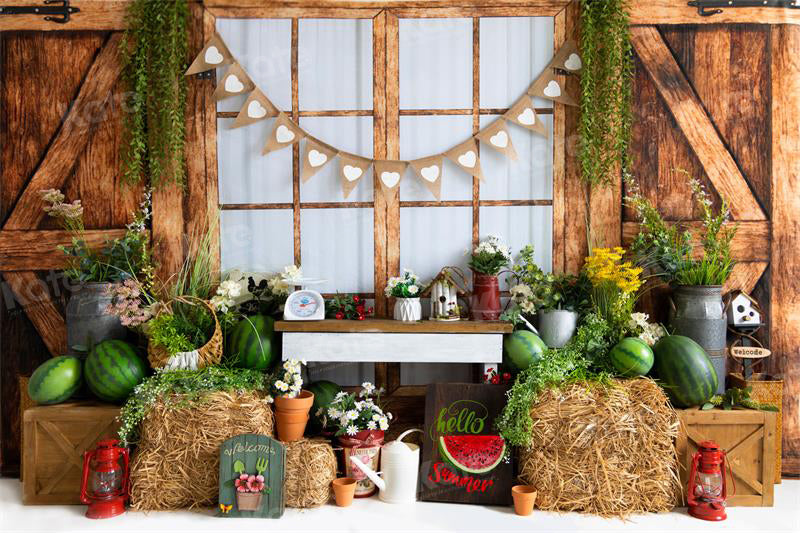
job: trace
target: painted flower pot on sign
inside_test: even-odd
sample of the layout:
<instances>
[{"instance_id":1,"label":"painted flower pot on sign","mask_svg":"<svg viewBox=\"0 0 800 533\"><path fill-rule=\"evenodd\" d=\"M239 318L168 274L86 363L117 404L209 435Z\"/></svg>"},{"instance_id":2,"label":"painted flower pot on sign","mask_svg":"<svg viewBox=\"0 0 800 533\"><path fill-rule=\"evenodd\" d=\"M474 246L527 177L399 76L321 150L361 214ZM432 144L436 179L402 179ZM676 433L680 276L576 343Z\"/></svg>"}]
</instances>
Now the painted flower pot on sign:
<instances>
[{"instance_id":1,"label":"painted flower pot on sign","mask_svg":"<svg viewBox=\"0 0 800 533\"><path fill-rule=\"evenodd\" d=\"M262 497L262 493L253 493L237 492L236 499L237 497L237 506L240 511L254 511L258 510L261 503Z\"/></svg>"}]
</instances>

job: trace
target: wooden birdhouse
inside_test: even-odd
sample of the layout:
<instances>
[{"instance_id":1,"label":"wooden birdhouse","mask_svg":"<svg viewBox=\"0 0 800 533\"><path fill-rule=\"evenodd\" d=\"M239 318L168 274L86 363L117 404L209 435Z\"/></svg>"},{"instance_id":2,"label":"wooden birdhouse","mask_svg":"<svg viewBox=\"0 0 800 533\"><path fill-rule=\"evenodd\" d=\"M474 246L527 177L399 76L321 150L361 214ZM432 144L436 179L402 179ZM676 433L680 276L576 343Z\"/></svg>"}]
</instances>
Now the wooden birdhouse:
<instances>
[{"instance_id":1,"label":"wooden birdhouse","mask_svg":"<svg viewBox=\"0 0 800 533\"><path fill-rule=\"evenodd\" d=\"M430 298L430 320L441 321L459 321L463 313L457 299L467 300L466 279L462 272L455 267L445 267L434 277L421 296ZM458 284L458 277L461 278L462 283Z\"/></svg>"},{"instance_id":2,"label":"wooden birdhouse","mask_svg":"<svg viewBox=\"0 0 800 533\"><path fill-rule=\"evenodd\" d=\"M728 324L736 328L747 327L758 327L762 322L761 312L758 302L746 293L739 291L734 291L730 294L727 309L727 314Z\"/></svg>"}]
</instances>

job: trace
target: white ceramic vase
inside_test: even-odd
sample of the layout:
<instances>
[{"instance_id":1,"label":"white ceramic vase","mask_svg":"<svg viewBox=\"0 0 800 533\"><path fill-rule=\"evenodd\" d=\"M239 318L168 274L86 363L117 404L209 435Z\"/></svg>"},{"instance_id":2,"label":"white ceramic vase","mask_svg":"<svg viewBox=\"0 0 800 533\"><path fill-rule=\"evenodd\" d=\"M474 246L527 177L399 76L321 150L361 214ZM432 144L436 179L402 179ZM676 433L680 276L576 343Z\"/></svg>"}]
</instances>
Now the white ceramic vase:
<instances>
[{"instance_id":1,"label":"white ceramic vase","mask_svg":"<svg viewBox=\"0 0 800 533\"><path fill-rule=\"evenodd\" d=\"M412 322L421 320L422 309L421 305L420 298L397 298L394 307L394 318L395 320Z\"/></svg>"}]
</instances>

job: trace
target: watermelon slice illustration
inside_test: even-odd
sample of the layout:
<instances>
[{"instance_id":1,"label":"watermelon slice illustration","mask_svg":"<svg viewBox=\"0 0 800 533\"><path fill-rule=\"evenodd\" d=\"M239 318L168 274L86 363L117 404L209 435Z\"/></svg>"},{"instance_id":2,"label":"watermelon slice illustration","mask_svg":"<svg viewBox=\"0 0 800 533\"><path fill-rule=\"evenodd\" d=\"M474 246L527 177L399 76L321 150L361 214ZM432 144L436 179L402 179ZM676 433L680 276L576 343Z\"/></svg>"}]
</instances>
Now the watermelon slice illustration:
<instances>
[{"instance_id":1,"label":"watermelon slice illustration","mask_svg":"<svg viewBox=\"0 0 800 533\"><path fill-rule=\"evenodd\" d=\"M500 435L451 435L439 437L439 450L442 457L452 465L464 472L475 474L482 474L492 471L503 459L505 451L505 441Z\"/></svg>"}]
</instances>

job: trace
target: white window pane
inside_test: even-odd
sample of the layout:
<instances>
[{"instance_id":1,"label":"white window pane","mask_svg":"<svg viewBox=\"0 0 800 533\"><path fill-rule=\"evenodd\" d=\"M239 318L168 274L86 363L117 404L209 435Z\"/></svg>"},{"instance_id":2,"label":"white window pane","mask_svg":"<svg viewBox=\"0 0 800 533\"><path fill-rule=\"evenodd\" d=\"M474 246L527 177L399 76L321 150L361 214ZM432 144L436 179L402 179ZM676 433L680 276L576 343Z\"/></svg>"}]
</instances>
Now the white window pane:
<instances>
[{"instance_id":1,"label":"white window pane","mask_svg":"<svg viewBox=\"0 0 800 533\"><path fill-rule=\"evenodd\" d=\"M401 383L404 385L426 385L434 383L460 383L473 381L473 366L469 364L429 363L411 363L407 364L403 363L401 366Z\"/></svg>"},{"instance_id":2,"label":"white window pane","mask_svg":"<svg viewBox=\"0 0 800 533\"><path fill-rule=\"evenodd\" d=\"M254 272L276 272L293 263L293 214L291 210L277 209L273 210L222 210L220 223L221 241L221 260L222 270L226 271L234 268Z\"/></svg>"},{"instance_id":3,"label":"white window pane","mask_svg":"<svg viewBox=\"0 0 800 533\"><path fill-rule=\"evenodd\" d=\"M400 208L400 248L401 268L410 268L426 283L436 275L443 266L455 266L467 270L467 258L464 252L471 247L472 223L472 212L470 207L438 207L434 208Z\"/></svg>"},{"instance_id":4,"label":"white window pane","mask_svg":"<svg viewBox=\"0 0 800 533\"><path fill-rule=\"evenodd\" d=\"M372 19L339 20L333 19L300 19L298 31L298 85L300 109L317 110L346 109L371 109L373 103L372 86Z\"/></svg>"},{"instance_id":5,"label":"white window pane","mask_svg":"<svg viewBox=\"0 0 800 533\"><path fill-rule=\"evenodd\" d=\"M545 271L549 273L552 269L552 208L548 206L493 206L480 208L480 230L481 240L490 235L500 236L511 248L515 259L522 248L529 244L534 245L534 256L536 263ZM506 276L502 276L501 289L507 289Z\"/></svg>"},{"instance_id":6,"label":"white window pane","mask_svg":"<svg viewBox=\"0 0 800 533\"><path fill-rule=\"evenodd\" d=\"M314 286L321 292L373 292L374 283L373 210L369 208L356 209L344 208L338 209L301 209L301 253L303 273L308 276L327 279L326 283Z\"/></svg>"},{"instance_id":7,"label":"white window pane","mask_svg":"<svg viewBox=\"0 0 800 533\"><path fill-rule=\"evenodd\" d=\"M322 380L329 380L341 386L356 386L360 387L365 380L374 383L374 363L319 363L309 362L306 369L308 381L311 382Z\"/></svg>"},{"instance_id":8,"label":"white window pane","mask_svg":"<svg viewBox=\"0 0 800 533\"><path fill-rule=\"evenodd\" d=\"M464 108L472 107L472 19L399 19L399 47L400 109Z\"/></svg>"},{"instance_id":9,"label":"white window pane","mask_svg":"<svg viewBox=\"0 0 800 533\"><path fill-rule=\"evenodd\" d=\"M400 116L400 159L410 160L437 154L447 150L469 138L472 133L472 117L466 115ZM467 200L472 198L472 176L445 158L443 165L441 195L442 200ZM404 201L428 201L436 199L419 180L413 170L409 168L401 185L400 199Z\"/></svg>"},{"instance_id":10,"label":"white window pane","mask_svg":"<svg viewBox=\"0 0 800 533\"><path fill-rule=\"evenodd\" d=\"M218 18L216 23L218 31L233 55L254 82L279 109L291 110L291 19L236 19ZM246 95L226 99L218 102L218 111L239 111L246 98ZM225 71L227 66L217 70L217 80Z\"/></svg>"},{"instance_id":11,"label":"white window pane","mask_svg":"<svg viewBox=\"0 0 800 533\"><path fill-rule=\"evenodd\" d=\"M262 121L245 127L229 129L235 119L218 119L217 143L218 147L219 196L221 204L246 203L292 203L292 149L285 149L274 151L265 156L261 155L261 151L272 128L273 120Z\"/></svg>"},{"instance_id":12,"label":"white window pane","mask_svg":"<svg viewBox=\"0 0 800 533\"><path fill-rule=\"evenodd\" d=\"M509 121L507 127L518 158L514 161L481 142L481 163L486 180L481 183L480 198L486 200L509 200L552 199L552 163L553 157L552 134L552 115L538 115L546 127L548 138L536 134ZM495 120L497 116L482 116L480 124L483 128Z\"/></svg>"},{"instance_id":13,"label":"white window pane","mask_svg":"<svg viewBox=\"0 0 800 533\"><path fill-rule=\"evenodd\" d=\"M552 58L554 44L554 19L550 17L514 17L510 18L480 18L480 104L482 108L507 108L524 93L535 78L539 76ZM544 99L535 99L536 107L552 107L552 102Z\"/></svg>"},{"instance_id":14,"label":"white window pane","mask_svg":"<svg viewBox=\"0 0 800 533\"><path fill-rule=\"evenodd\" d=\"M334 147L364 157L371 158L373 153L373 130L372 117L301 117L300 122L301 127L313 136ZM343 196L339 175L339 161L336 157L310 178L308 182L301 184L301 202L364 201L373 201L373 184L371 168L360 180L357 186L350 194L346 200Z\"/></svg>"}]
</instances>

